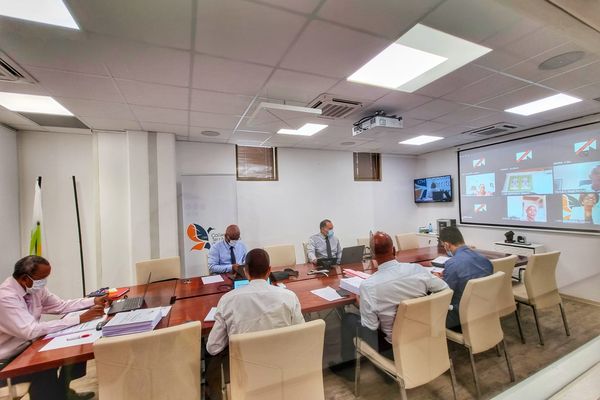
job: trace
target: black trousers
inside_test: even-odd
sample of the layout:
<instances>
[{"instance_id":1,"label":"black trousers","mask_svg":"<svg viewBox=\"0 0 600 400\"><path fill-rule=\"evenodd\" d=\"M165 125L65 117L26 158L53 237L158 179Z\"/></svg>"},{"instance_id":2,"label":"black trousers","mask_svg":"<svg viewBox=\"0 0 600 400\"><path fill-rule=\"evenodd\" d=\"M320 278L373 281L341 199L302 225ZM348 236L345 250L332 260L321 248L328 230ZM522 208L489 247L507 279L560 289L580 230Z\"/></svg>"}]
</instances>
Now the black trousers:
<instances>
[{"instance_id":1,"label":"black trousers","mask_svg":"<svg viewBox=\"0 0 600 400\"><path fill-rule=\"evenodd\" d=\"M225 374L225 382L229 383L229 350L228 347L216 355L210 355L207 351L205 355L206 371L206 380L210 393L210 400L222 400L221 385L221 366L223 366L224 376Z\"/></svg>"},{"instance_id":2,"label":"black trousers","mask_svg":"<svg viewBox=\"0 0 600 400\"><path fill-rule=\"evenodd\" d=\"M379 330L375 331L362 326L360 316L353 313L345 313L342 319L341 326L341 354L342 362L348 362L356 359L354 340L358 331L359 336L368 344L382 354L389 358L393 359L392 345L386 340L383 332Z\"/></svg>"},{"instance_id":3,"label":"black trousers","mask_svg":"<svg viewBox=\"0 0 600 400\"><path fill-rule=\"evenodd\" d=\"M458 311L455 309L453 310L449 310L447 315L446 322L446 328L450 329L457 332L462 332L461 327L460 319Z\"/></svg>"},{"instance_id":4,"label":"black trousers","mask_svg":"<svg viewBox=\"0 0 600 400\"><path fill-rule=\"evenodd\" d=\"M14 384L26 382L30 382L29 395L31 400L66 400L71 381L85 376L86 372L86 363L80 363L61 367L59 373L58 368L54 368L25 375L18 376L11 379L11 383ZM0 387L7 386L6 381L0 380Z\"/></svg>"}]
</instances>

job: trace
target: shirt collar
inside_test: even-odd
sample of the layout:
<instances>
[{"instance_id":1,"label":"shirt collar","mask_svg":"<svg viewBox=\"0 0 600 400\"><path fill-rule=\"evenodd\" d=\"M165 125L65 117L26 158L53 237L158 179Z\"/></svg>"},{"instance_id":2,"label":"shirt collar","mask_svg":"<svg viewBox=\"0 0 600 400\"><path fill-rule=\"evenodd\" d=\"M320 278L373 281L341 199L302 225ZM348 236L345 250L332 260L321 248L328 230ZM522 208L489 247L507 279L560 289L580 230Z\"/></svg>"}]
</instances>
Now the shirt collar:
<instances>
[{"instance_id":1,"label":"shirt collar","mask_svg":"<svg viewBox=\"0 0 600 400\"><path fill-rule=\"evenodd\" d=\"M266 280L264 279L252 279L251 281L250 279L249 285L254 286L268 286L268 284Z\"/></svg>"},{"instance_id":2,"label":"shirt collar","mask_svg":"<svg viewBox=\"0 0 600 400\"><path fill-rule=\"evenodd\" d=\"M9 279L10 285L21 297L24 297L27 293L25 290L14 277L10 277Z\"/></svg>"},{"instance_id":3,"label":"shirt collar","mask_svg":"<svg viewBox=\"0 0 600 400\"><path fill-rule=\"evenodd\" d=\"M396 260L394 259L389 261L388 261L378 266L378 270L386 270L392 268L400 263Z\"/></svg>"},{"instance_id":4,"label":"shirt collar","mask_svg":"<svg viewBox=\"0 0 600 400\"><path fill-rule=\"evenodd\" d=\"M461 252L469 249L469 248L466 244L461 246L456 249L453 255L457 255L458 254Z\"/></svg>"}]
</instances>

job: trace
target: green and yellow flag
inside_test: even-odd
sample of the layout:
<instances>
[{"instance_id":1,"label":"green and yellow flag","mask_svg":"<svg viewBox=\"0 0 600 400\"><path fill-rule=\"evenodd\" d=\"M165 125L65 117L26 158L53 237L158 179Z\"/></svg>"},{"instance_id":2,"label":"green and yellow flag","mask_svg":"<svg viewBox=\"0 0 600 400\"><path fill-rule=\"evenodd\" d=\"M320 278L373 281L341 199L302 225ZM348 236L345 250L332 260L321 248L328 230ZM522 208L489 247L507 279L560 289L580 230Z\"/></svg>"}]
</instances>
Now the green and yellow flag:
<instances>
[{"instance_id":1,"label":"green and yellow flag","mask_svg":"<svg viewBox=\"0 0 600 400\"><path fill-rule=\"evenodd\" d=\"M42 204L41 181L41 177L37 177L35 185L35 191L33 209L32 226L31 230L30 245L30 255L35 255L42 256L42 243L43 237L42 232Z\"/></svg>"}]
</instances>

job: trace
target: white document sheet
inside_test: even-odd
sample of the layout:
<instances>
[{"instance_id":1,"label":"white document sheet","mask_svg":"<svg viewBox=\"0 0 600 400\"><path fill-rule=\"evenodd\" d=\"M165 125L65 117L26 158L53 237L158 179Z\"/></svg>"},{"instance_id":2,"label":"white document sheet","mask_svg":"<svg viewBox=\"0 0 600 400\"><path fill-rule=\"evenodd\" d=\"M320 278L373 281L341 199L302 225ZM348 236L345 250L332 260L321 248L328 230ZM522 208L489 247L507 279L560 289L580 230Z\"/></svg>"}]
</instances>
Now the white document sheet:
<instances>
[{"instance_id":1,"label":"white document sheet","mask_svg":"<svg viewBox=\"0 0 600 400\"><path fill-rule=\"evenodd\" d=\"M203 284L211 284L215 283L224 282L223 277L222 279L221 275L213 275L209 276L201 277Z\"/></svg>"},{"instance_id":2,"label":"white document sheet","mask_svg":"<svg viewBox=\"0 0 600 400\"><path fill-rule=\"evenodd\" d=\"M434 267L423 267L425 268L431 273L442 273L444 272L444 268Z\"/></svg>"},{"instance_id":3,"label":"white document sheet","mask_svg":"<svg viewBox=\"0 0 600 400\"><path fill-rule=\"evenodd\" d=\"M205 322L215 321L215 315L217 311L217 307L212 307L207 315L204 319Z\"/></svg>"},{"instance_id":4,"label":"white document sheet","mask_svg":"<svg viewBox=\"0 0 600 400\"><path fill-rule=\"evenodd\" d=\"M173 306L165 306L161 307L161 315L163 318L167 316L169 313L172 307Z\"/></svg>"},{"instance_id":5,"label":"white document sheet","mask_svg":"<svg viewBox=\"0 0 600 400\"><path fill-rule=\"evenodd\" d=\"M102 332L94 330L93 331L89 331L78 333L71 335L66 335L57 337L53 339L39 351L45 351L59 349L74 346L85 344L92 343L102 337Z\"/></svg>"},{"instance_id":6,"label":"white document sheet","mask_svg":"<svg viewBox=\"0 0 600 400\"><path fill-rule=\"evenodd\" d=\"M338 300L343 298L332 288L328 286L328 287L313 290L310 292L328 301L333 301Z\"/></svg>"}]
</instances>

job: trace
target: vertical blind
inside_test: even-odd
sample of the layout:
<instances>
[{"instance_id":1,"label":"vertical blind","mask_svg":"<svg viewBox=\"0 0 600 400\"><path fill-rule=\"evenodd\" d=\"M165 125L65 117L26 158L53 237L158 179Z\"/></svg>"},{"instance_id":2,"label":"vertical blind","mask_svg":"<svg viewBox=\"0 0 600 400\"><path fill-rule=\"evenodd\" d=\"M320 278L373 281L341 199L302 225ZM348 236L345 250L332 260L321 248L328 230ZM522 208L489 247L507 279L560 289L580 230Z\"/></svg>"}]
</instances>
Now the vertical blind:
<instances>
[{"instance_id":1,"label":"vertical blind","mask_svg":"<svg viewBox=\"0 0 600 400\"><path fill-rule=\"evenodd\" d=\"M358 153L354 152L354 181L381 181L380 158L380 153Z\"/></svg>"},{"instance_id":2,"label":"vertical blind","mask_svg":"<svg viewBox=\"0 0 600 400\"><path fill-rule=\"evenodd\" d=\"M278 179L277 170L277 148L268 147L236 146L236 154L237 176L237 180L267 180L269 181Z\"/></svg>"}]
</instances>

